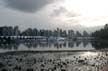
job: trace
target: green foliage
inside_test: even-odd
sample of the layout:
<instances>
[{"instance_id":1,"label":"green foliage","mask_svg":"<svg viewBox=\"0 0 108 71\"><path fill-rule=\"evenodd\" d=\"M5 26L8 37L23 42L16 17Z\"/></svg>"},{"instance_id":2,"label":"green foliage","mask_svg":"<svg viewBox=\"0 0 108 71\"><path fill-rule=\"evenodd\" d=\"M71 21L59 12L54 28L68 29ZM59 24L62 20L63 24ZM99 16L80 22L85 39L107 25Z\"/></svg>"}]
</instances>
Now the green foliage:
<instances>
[{"instance_id":1,"label":"green foliage","mask_svg":"<svg viewBox=\"0 0 108 71\"><path fill-rule=\"evenodd\" d=\"M92 36L98 38L96 39L108 40L108 25L106 24L103 29L96 31L92 33Z\"/></svg>"}]
</instances>

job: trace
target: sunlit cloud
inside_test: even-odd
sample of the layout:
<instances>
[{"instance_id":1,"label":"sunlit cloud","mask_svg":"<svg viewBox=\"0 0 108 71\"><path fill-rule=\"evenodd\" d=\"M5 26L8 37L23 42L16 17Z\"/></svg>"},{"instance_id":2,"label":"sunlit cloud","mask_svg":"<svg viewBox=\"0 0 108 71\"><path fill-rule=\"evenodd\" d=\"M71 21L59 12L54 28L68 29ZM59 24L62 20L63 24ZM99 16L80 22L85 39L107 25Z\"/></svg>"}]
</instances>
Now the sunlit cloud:
<instances>
[{"instance_id":1,"label":"sunlit cloud","mask_svg":"<svg viewBox=\"0 0 108 71\"><path fill-rule=\"evenodd\" d=\"M59 16L56 17L59 18L66 21L65 22L65 23L69 23L70 21L70 24L77 24L82 25L86 27L101 26L107 23L108 21L108 9L107 0L65 0L61 2L60 5L63 6L66 11L64 12L61 11L63 10L60 10L62 14ZM78 22L73 22L76 21Z\"/></svg>"}]
</instances>

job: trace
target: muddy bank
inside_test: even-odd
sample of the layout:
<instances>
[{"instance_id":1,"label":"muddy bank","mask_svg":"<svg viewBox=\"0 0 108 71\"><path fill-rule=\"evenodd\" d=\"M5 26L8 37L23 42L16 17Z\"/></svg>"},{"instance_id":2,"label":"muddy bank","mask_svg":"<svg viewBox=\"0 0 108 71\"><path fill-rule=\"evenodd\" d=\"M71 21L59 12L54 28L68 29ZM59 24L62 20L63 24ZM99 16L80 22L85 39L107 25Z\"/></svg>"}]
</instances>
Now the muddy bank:
<instances>
[{"instance_id":1,"label":"muddy bank","mask_svg":"<svg viewBox=\"0 0 108 71\"><path fill-rule=\"evenodd\" d=\"M0 55L0 71L101 71L103 67L104 68L107 64L108 66L108 52L106 51L88 51L72 52L44 52L28 51L24 51L20 52L14 52L10 53L12 52L2 53Z\"/></svg>"}]
</instances>

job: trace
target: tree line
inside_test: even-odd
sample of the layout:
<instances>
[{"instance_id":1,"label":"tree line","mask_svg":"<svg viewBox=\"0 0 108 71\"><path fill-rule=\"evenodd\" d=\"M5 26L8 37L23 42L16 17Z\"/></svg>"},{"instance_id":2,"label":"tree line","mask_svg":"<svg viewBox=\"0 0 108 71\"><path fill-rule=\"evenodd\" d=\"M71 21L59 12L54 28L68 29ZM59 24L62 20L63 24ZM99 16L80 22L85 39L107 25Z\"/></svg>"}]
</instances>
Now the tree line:
<instances>
[{"instance_id":1,"label":"tree line","mask_svg":"<svg viewBox=\"0 0 108 71\"><path fill-rule=\"evenodd\" d=\"M105 27L92 33L92 36L99 40L108 40L108 24L107 24L104 26Z\"/></svg>"}]
</instances>

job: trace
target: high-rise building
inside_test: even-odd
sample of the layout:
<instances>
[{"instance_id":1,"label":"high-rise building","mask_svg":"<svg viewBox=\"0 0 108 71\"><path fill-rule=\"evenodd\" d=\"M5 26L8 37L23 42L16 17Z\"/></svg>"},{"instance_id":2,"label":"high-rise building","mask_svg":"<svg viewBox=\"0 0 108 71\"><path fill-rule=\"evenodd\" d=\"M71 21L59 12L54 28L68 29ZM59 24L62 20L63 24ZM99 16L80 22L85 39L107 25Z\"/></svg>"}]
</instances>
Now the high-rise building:
<instances>
[{"instance_id":1,"label":"high-rise building","mask_svg":"<svg viewBox=\"0 0 108 71\"><path fill-rule=\"evenodd\" d=\"M14 29L14 35L17 36L18 36L20 32L18 26L15 26Z\"/></svg>"},{"instance_id":2,"label":"high-rise building","mask_svg":"<svg viewBox=\"0 0 108 71\"><path fill-rule=\"evenodd\" d=\"M75 37L75 35L73 30L68 30L68 38L73 39L71 38Z\"/></svg>"}]
</instances>

